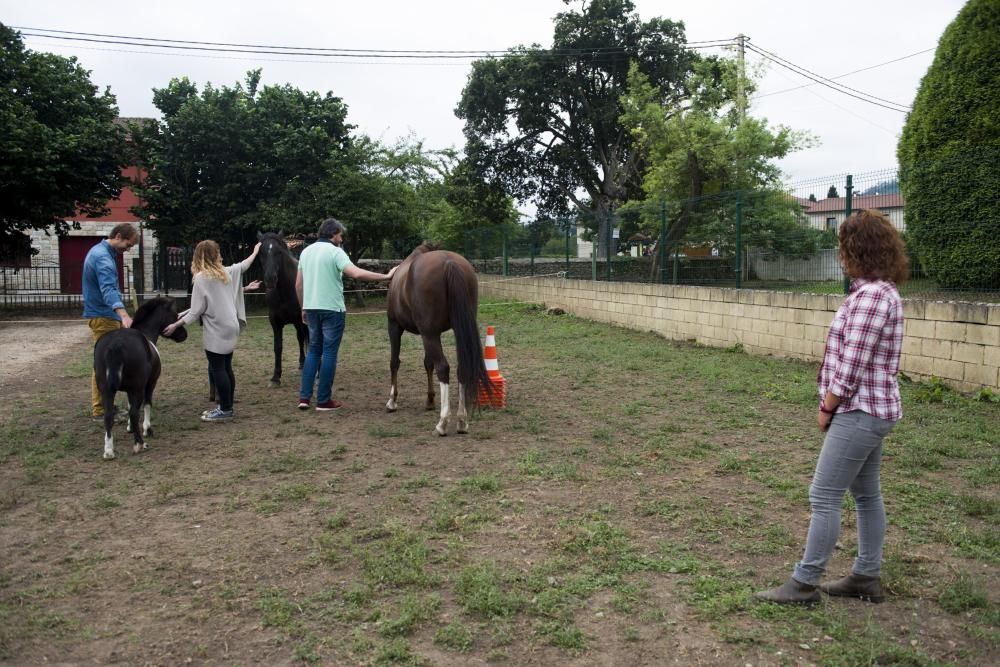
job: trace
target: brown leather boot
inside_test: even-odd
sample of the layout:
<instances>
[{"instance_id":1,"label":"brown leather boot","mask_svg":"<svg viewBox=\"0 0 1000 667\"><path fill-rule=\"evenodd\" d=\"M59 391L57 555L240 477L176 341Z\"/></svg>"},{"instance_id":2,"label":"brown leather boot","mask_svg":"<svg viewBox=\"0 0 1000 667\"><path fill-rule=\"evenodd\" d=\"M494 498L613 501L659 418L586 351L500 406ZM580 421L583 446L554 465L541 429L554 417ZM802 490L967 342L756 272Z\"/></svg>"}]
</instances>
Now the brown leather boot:
<instances>
[{"instance_id":1,"label":"brown leather boot","mask_svg":"<svg viewBox=\"0 0 1000 667\"><path fill-rule=\"evenodd\" d=\"M792 604L813 605L819 602L821 598L816 586L801 583L792 577L778 588L756 592L755 597L760 600L783 604Z\"/></svg>"},{"instance_id":2,"label":"brown leather boot","mask_svg":"<svg viewBox=\"0 0 1000 667\"><path fill-rule=\"evenodd\" d=\"M853 573L835 581L820 584L819 589L831 596L850 597L856 597L872 603L881 603L884 599L879 577L864 576Z\"/></svg>"}]
</instances>

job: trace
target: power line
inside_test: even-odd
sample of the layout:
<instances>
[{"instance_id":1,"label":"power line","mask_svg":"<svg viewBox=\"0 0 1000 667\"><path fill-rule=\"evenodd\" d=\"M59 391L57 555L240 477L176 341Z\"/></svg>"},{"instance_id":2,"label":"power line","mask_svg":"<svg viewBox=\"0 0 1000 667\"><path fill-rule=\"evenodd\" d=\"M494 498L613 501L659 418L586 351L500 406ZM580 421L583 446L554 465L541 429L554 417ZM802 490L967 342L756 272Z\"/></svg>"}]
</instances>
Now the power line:
<instances>
[{"instance_id":1,"label":"power line","mask_svg":"<svg viewBox=\"0 0 1000 667\"><path fill-rule=\"evenodd\" d=\"M847 95L878 106L904 113L909 110L909 106L881 98L833 81L784 59L749 42L747 47L763 57L779 65L815 82ZM894 105L894 108L886 105ZM878 103L883 102L887 104Z\"/></svg>"},{"instance_id":2,"label":"power line","mask_svg":"<svg viewBox=\"0 0 1000 667\"><path fill-rule=\"evenodd\" d=\"M546 49L533 49L527 48L487 50L406 50L281 46L210 42L189 40L180 40L55 30L25 27L15 27L25 36L69 41L175 50L270 55L290 55L323 58L337 57L356 58L449 59L472 59L495 56L507 57L534 54L557 56L614 55L625 51L620 47L609 47ZM734 40L712 40L684 44L686 48L697 49L723 47L732 44ZM671 47L646 51L673 51Z\"/></svg>"},{"instance_id":3,"label":"power line","mask_svg":"<svg viewBox=\"0 0 1000 667\"><path fill-rule=\"evenodd\" d=\"M930 48L919 51L887 61L859 69L832 77L831 80L841 79L854 74L878 68L933 51L937 48L935 46ZM753 97L754 100L769 96L775 95L802 89L815 84L804 84L798 86L768 93L763 93Z\"/></svg>"},{"instance_id":4,"label":"power line","mask_svg":"<svg viewBox=\"0 0 1000 667\"><path fill-rule=\"evenodd\" d=\"M506 52L510 49L470 49L462 50L362 49L319 47L306 47L275 45L265 45L170 39L71 31L21 26L10 26L15 29L87 37L96 37L116 39L133 39L148 42L161 42L193 45L235 47L255 49L267 49L350 52L369 53L426 54L486 54ZM621 47L594 47L569 49L551 50L555 52L581 52L585 53L607 51L622 51ZM733 38L717 40L704 40L685 43L685 46L700 45L729 44L734 42Z\"/></svg>"},{"instance_id":5,"label":"power line","mask_svg":"<svg viewBox=\"0 0 1000 667\"><path fill-rule=\"evenodd\" d=\"M827 87L838 92L868 103L884 108L906 114L907 110L891 106L885 105L862 96L854 94L831 85L825 81L806 74L780 61L774 59L748 44L747 48L767 59L795 73L810 79L819 84Z\"/></svg>"}]
</instances>

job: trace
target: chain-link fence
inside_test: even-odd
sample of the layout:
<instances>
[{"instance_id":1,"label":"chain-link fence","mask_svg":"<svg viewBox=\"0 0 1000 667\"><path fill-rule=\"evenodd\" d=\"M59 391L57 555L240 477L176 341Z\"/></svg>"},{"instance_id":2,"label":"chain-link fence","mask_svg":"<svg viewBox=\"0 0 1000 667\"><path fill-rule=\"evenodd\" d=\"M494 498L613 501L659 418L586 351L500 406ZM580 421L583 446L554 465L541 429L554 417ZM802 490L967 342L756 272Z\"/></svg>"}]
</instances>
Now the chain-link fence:
<instances>
[{"instance_id":1,"label":"chain-link fence","mask_svg":"<svg viewBox=\"0 0 1000 667\"><path fill-rule=\"evenodd\" d=\"M848 287L838 259L837 229L852 212L862 208L881 210L906 239L906 205L900 190L897 169L853 175L846 174L794 183L772 190L726 192L678 201L633 201L612 212L585 214L559 219L538 219L514 228L480 228L466 233L465 253L481 273L508 276L537 276L564 273L571 278L842 294ZM989 279L957 287L940 283L925 272L916 253L911 253L911 277L901 288L902 296L971 301L1000 301L1000 280ZM963 234L962 220L943 220L939 224L951 226L953 234Z\"/></svg>"}]
</instances>

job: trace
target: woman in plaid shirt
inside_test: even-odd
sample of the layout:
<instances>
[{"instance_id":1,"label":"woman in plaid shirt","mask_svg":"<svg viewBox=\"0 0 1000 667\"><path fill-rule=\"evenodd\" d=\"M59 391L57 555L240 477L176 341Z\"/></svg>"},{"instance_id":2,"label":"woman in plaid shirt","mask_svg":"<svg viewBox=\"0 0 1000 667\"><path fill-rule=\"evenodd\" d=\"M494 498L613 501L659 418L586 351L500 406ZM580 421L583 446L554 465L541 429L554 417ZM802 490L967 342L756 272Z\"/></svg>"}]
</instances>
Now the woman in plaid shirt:
<instances>
[{"instance_id":1,"label":"woman in plaid shirt","mask_svg":"<svg viewBox=\"0 0 1000 667\"><path fill-rule=\"evenodd\" d=\"M902 415L897 380L903 333L902 304L896 287L908 277L909 265L902 238L886 217L877 210L858 210L843 223L839 230L840 261L852 281L850 292L836 314L828 332L823 361L817 377L819 401L816 417L819 428L826 433L810 489L811 519L804 553L789 580L778 588L756 593L758 599L781 603L815 604L820 598L819 590L835 596L857 597L872 602L881 602L880 570L885 530L885 515L880 486L880 465L883 440ZM856 502L859 552L850 575L826 584L819 584L839 535L841 502L848 488Z\"/></svg>"}]
</instances>

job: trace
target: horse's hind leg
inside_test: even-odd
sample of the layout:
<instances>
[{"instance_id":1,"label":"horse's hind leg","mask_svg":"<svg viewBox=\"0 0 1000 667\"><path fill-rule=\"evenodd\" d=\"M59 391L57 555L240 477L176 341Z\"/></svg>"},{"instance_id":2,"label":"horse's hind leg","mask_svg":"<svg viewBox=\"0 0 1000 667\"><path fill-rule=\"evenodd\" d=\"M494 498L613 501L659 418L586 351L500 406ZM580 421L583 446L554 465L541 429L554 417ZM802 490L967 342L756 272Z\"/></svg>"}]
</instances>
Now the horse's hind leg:
<instances>
[{"instance_id":1,"label":"horse's hind leg","mask_svg":"<svg viewBox=\"0 0 1000 667\"><path fill-rule=\"evenodd\" d=\"M145 399L142 407L143 409L142 434L144 438L153 434L151 426L151 407L153 392L155 388L155 381L152 383L148 384L145 390Z\"/></svg>"},{"instance_id":2,"label":"horse's hind leg","mask_svg":"<svg viewBox=\"0 0 1000 667\"><path fill-rule=\"evenodd\" d=\"M390 364L391 382L389 399L386 404L387 411L394 412L398 406L397 402L398 396L398 372L400 365L400 352L402 332L402 327L395 321L389 319L388 328L391 349L390 356Z\"/></svg>"},{"instance_id":3,"label":"horse's hind leg","mask_svg":"<svg viewBox=\"0 0 1000 667\"><path fill-rule=\"evenodd\" d=\"M295 324L299 351L299 358L298 367L300 371L303 370L305 358L305 347L308 342L309 336L308 326L300 322Z\"/></svg>"},{"instance_id":4,"label":"horse's hind leg","mask_svg":"<svg viewBox=\"0 0 1000 667\"><path fill-rule=\"evenodd\" d=\"M282 364L283 342L283 326L276 322L272 317L271 322L273 337L274 367L270 385L272 388L281 386Z\"/></svg>"},{"instance_id":5,"label":"horse's hind leg","mask_svg":"<svg viewBox=\"0 0 1000 667\"><path fill-rule=\"evenodd\" d=\"M139 415L145 400L144 392L136 391L130 391L128 395L129 403L128 423L134 439L133 453L136 454L148 449L143 437L143 429L141 424Z\"/></svg>"},{"instance_id":6,"label":"horse's hind leg","mask_svg":"<svg viewBox=\"0 0 1000 667\"><path fill-rule=\"evenodd\" d=\"M457 433L462 434L468 433L468 415L466 406L465 391L464 385L460 382L458 384L458 406L456 415L457 421Z\"/></svg>"},{"instance_id":7,"label":"horse's hind leg","mask_svg":"<svg viewBox=\"0 0 1000 667\"><path fill-rule=\"evenodd\" d=\"M112 432L115 416L114 394L109 395L107 391L102 391L102 400L104 412L104 425L105 431L103 460L111 460L115 458L113 435Z\"/></svg>"},{"instance_id":8,"label":"horse's hind leg","mask_svg":"<svg viewBox=\"0 0 1000 667\"><path fill-rule=\"evenodd\" d=\"M450 367L443 353L439 336L434 337L424 336L423 339L425 351L425 366L430 362L436 371L440 389L441 408L439 421L434 429L439 436L446 436L448 432L448 423L450 415L449 385L450 375Z\"/></svg>"},{"instance_id":9,"label":"horse's hind leg","mask_svg":"<svg viewBox=\"0 0 1000 667\"><path fill-rule=\"evenodd\" d=\"M435 392L433 380L434 366L434 361L425 350L424 365L427 378L427 390L425 408L427 410L433 410L435 406Z\"/></svg>"}]
</instances>

